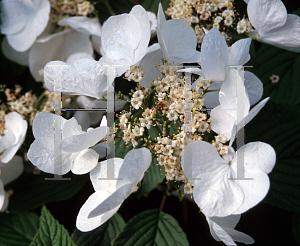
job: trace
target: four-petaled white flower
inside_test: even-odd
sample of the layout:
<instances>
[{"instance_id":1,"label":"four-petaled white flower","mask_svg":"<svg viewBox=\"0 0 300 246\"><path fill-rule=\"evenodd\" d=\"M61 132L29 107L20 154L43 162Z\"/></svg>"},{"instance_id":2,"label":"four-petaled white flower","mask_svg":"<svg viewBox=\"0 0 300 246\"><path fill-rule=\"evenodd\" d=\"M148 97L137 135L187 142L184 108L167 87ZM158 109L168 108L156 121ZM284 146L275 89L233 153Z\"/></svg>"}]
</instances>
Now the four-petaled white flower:
<instances>
[{"instance_id":1,"label":"four-petaled white flower","mask_svg":"<svg viewBox=\"0 0 300 246\"><path fill-rule=\"evenodd\" d=\"M263 100L252 109L249 112L250 106L250 102L247 94L244 88L242 79L239 75L238 71L234 70L231 70L223 83L219 93L219 97L220 105L216 107L212 110L210 115L211 127L213 131L226 137L228 140L235 136L235 132L238 132L240 128L250 122L259 112L265 105L268 102L269 98ZM239 108L238 100L240 100L239 103L243 102L243 107ZM238 129L235 129L235 125L238 125ZM241 98L241 101L237 96L238 94Z\"/></svg>"},{"instance_id":2,"label":"four-petaled white flower","mask_svg":"<svg viewBox=\"0 0 300 246\"><path fill-rule=\"evenodd\" d=\"M287 14L287 10L281 0L247 0L248 4L247 9L249 19L252 25L256 30L248 32L252 37L256 37L260 41L266 43L288 50L296 52L300 52L300 17L294 14Z\"/></svg>"},{"instance_id":3,"label":"four-petaled white flower","mask_svg":"<svg viewBox=\"0 0 300 246\"><path fill-rule=\"evenodd\" d=\"M29 160L42 171L49 173L61 175L65 174L71 170L74 174L82 174L90 172L97 164L99 156L97 152L89 148L96 144L105 137L108 131L107 126L101 126L94 129L90 127L86 132L82 131L81 127L74 118L67 120L59 116L45 112L41 112L36 117L33 123L33 133L35 140L30 147L27 155ZM62 141L58 149L55 149L54 122L57 125L61 124L62 134Z\"/></svg>"},{"instance_id":4,"label":"four-petaled white flower","mask_svg":"<svg viewBox=\"0 0 300 246\"><path fill-rule=\"evenodd\" d=\"M145 171L149 168L151 161L151 154L149 149L143 148L132 150L127 153L124 159L118 158L113 158L114 171L114 175L113 179L108 177L108 166L109 162L107 160L100 162L96 168L89 174L95 191L87 200L81 208L78 215L76 223L77 228L82 231L90 231L98 227L104 223L116 213L126 198L133 192L137 190L137 185L140 180L142 180Z\"/></svg>"},{"instance_id":5,"label":"four-petaled white flower","mask_svg":"<svg viewBox=\"0 0 300 246\"><path fill-rule=\"evenodd\" d=\"M1 158L1 162L6 163L8 163L14 156L24 141L26 135L27 129L27 121L23 119L21 115L16 112L11 112L4 116L5 122L4 136L0 137L0 153L2 152Z\"/></svg>"},{"instance_id":6,"label":"four-petaled white flower","mask_svg":"<svg viewBox=\"0 0 300 246\"><path fill-rule=\"evenodd\" d=\"M245 145L238 149L237 154L230 146L228 155L221 157L214 146L204 141L194 141L185 147L181 161L184 173L188 180L195 185L193 193L195 201L203 213L209 217L222 217L239 214L245 212L259 203L266 195L269 189L270 183L268 175L274 167L276 159L276 155L274 150L270 145L260 142L253 142ZM244 163L237 163L237 156L244 155ZM237 174L243 172L243 177L238 177Z\"/></svg>"}]
</instances>

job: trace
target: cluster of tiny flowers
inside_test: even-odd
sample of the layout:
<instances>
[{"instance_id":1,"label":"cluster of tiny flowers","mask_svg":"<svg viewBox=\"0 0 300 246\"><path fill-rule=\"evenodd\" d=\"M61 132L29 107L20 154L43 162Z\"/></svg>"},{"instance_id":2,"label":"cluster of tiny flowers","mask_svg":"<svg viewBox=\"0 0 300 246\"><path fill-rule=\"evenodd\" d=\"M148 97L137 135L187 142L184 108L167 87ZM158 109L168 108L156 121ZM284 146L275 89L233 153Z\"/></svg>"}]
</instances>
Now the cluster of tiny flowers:
<instances>
[{"instance_id":1,"label":"cluster of tiny flowers","mask_svg":"<svg viewBox=\"0 0 300 246\"><path fill-rule=\"evenodd\" d=\"M220 31L226 29L226 27L233 27L234 24L236 29L239 34L247 32L250 30L251 26L250 22L244 18L238 21L237 23L235 22L237 14L233 6L233 0L171 0L170 4L170 8L166 9L166 14L170 16L173 19L183 19L190 23L189 24L193 26L197 36L197 42L202 43L203 38L205 34L202 29L203 27L209 30L213 27L217 27Z\"/></svg>"},{"instance_id":2,"label":"cluster of tiny flowers","mask_svg":"<svg viewBox=\"0 0 300 246\"><path fill-rule=\"evenodd\" d=\"M92 13L95 9L93 5L89 1L79 0L49 0L50 2L51 7L50 20L53 24L64 18L72 16L86 16Z\"/></svg>"},{"instance_id":3,"label":"cluster of tiny flowers","mask_svg":"<svg viewBox=\"0 0 300 246\"><path fill-rule=\"evenodd\" d=\"M142 80L144 73L144 71L139 67L136 66L131 69L131 70L126 72L125 74L125 78L129 81L140 82Z\"/></svg>"},{"instance_id":4,"label":"cluster of tiny flowers","mask_svg":"<svg viewBox=\"0 0 300 246\"><path fill-rule=\"evenodd\" d=\"M155 158L157 158L157 165L164 167L165 175L167 181L178 181L184 183L184 194L193 194L193 185L186 178L181 167L181 159L186 143L186 136L185 109L186 105L185 96L185 80L175 71L179 69L174 65L164 61L156 68L161 72L163 76L155 80L150 86L151 90L138 86L131 94L131 108L130 112L123 111L119 117L119 127L122 131L122 138L126 145L131 144L134 148L144 141L144 146L149 148ZM212 82L204 79L198 79L193 82L196 83L196 89L191 89L189 96L191 99L191 122L187 123L191 128L191 136L189 136L189 141L203 140L203 135L210 132L210 124L207 113L203 108L204 104L204 100L203 96L208 90ZM220 155L228 154L228 150L226 144L227 140L223 135L218 135L211 143L217 150ZM134 117L135 110L144 109L140 117ZM151 130L151 135L147 135L149 132L145 130Z\"/></svg>"},{"instance_id":5,"label":"cluster of tiny flowers","mask_svg":"<svg viewBox=\"0 0 300 246\"><path fill-rule=\"evenodd\" d=\"M14 90L12 89L6 88L5 91L6 98L9 111L13 111L16 112L25 117L32 116L30 115L34 113L34 106L37 101L37 97L29 91L30 92L26 92L23 96L21 93L22 88L18 87L17 86Z\"/></svg>"},{"instance_id":6,"label":"cluster of tiny flowers","mask_svg":"<svg viewBox=\"0 0 300 246\"><path fill-rule=\"evenodd\" d=\"M28 119L29 123L32 125L34 119L39 112L44 111L52 113L54 111L55 93L48 90L45 90L42 97L38 99L36 95L34 95L31 91L24 93L26 94L21 94L22 88L18 86L14 89L8 89L10 88L3 89L2 85L2 90L5 94L7 103L1 105L0 116L0 128L4 122L4 117L6 113L12 112L16 112L20 114L24 119ZM62 103L63 107L67 106L71 101L71 97L67 95L62 95Z\"/></svg>"}]
</instances>

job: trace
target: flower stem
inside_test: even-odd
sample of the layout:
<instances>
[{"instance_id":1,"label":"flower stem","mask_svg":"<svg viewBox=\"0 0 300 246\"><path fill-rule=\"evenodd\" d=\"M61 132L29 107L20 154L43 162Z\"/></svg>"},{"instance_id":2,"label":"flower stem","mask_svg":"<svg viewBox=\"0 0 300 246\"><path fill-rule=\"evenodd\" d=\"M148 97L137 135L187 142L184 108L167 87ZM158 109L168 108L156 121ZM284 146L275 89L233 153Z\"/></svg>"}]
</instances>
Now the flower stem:
<instances>
[{"instance_id":1,"label":"flower stem","mask_svg":"<svg viewBox=\"0 0 300 246\"><path fill-rule=\"evenodd\" d=\"M167 197L167 194L164 192L162 200L160 205L159 210L162 211L163 207Z\"/></svg>"},{"instance_id":2,"label":"flower stem","mask_svg":"<svg viewBox=\"0 0 300 246\"><path fill-rule=\"evenodd\" d=\"M114 11L110 5L109 2L109 0L103 0L103 2L107 9L111 16L112 14L112 16L116 15Z\"/></svg>"}]
</instances>

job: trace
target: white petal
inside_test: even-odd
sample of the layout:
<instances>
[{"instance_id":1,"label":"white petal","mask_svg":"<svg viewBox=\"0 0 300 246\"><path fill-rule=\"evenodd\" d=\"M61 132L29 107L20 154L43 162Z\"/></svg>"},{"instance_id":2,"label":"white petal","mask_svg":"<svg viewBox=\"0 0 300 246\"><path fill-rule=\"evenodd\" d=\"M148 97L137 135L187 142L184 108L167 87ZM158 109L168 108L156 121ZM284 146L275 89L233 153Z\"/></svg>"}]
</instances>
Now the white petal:
<instances>
[{"instance_id":1,"label":"white petal","mask_svg":"<svg viewBox=\"0 0 300 246\"><path fill-rule=\"evenodd\" d=\"M201 48L201 67L205 75L205 79L216 81L224 81L227 73L228 67L229 56L228 52L228 48L224 37L220 33L217 28L212 28L209 33L204 36Z\"/></svg>"},{"instance_id":2,"label":"white petal","mask_svg":"<svg viewBox=\"0 0 300 246\"><path fill-rule=\"evenodd\" d=\"M240 105L244 107L244 112L243 116L245 117L248 113L250 108L250 103L247 94L245 90L244 84L241 77L239 76L238 71L234 69L230 69L230 70L220 90L219 95L219 100L221 105L223 109L228 110L227 112L234 118L237 119L239 113L237 110L242 107L236 104L238 104L238 100L237 95L238 95L245 100L243 100L244 105Z\"/></svg>"},{"instance_id":3,"label":"white petal","mask_svg":"<svg viewBox=\"0 0 300 246\"><path fill-rule=\"evenodd\" d=\"M144 174L149 167L151 163L152 159L150 151L147 148L143 147L144 148L134 149L130 151L125 155L123 163L121 169L120 169L118 178L124 179L119 181L121 183L128 180L128 182L132 183L134 187L135 186L136 186L139 181L143 178Z\"/></svg>"},{"instance_id":4,"label":"white petal","mask_svg":"<svg viewBox=\"0 0 300 246\"><path fill-rule=\"evenodd\" d=\"M23 159L19 156L14 156L11 161L5 164L1 163L0 164L0 169L1 171L0 178L2 181L4 185L5 185L11 182L19 177L22 173L24 169L23 163Z\"/></svg>"},{"instance_id":5,"label":"white petal","mask_svg":"<svg viewBox=\"0 0 300 246\"><path fill-rule=\"evenodd\" d=\"M2 207L2 209L0 205L1 210L0 208L0 210L1 212L6 210L8 206L9 202L9 198L6 192L5 195L4 202ZM1 179L0 181L1 183Z\"/></svg>"},{"instance_id":6,"label":"white petal","mask_svg":"<svg viewBox=\"0 0 300 246\"><path fill-rule=\"evenodd\" d=\"M0 138L0 152L2 152L12 146L16 141L16 137L12 131L8 131L10 132L7 132L4 136Z\"/></svg>"},{"instance_id":7,"label":"white petal","mask_svg":"<svg viewBox=\"0 0 300 246\"><path fill-rule=\"evenodd\" d=\"M237 111L235 110L232 112L229 113L230 110L225 110L220 106L218 106L212 110L210 116L211 125L211 129L215 132L224 136L228 138L226 139L230 139L231 137L233 127L236 121L231 115L234 111L235 112Z\"/></svg>"},{"instance_id":8,"label":"white petal","mask_svg":"<svg viewBox=\"0 0 300 246\"><path fill-rule=\"evenodd\" d=\"M281 0L271 0L273 1L265 0L251 0L248 4L247 8L248 16L250 21L253 26L258 32L261 35L268 32L273 29L279 28L279 27L283 26L286 21L287 17L287 12L285 7Z\"/></svg>"},{"instance_id":9,"label":"white petal","mask_svg":"<svg viewBox=\"0 0 300 246\"><path fill-rule=\"evenodd\" d=\"M69 26L71 27L78 32L85 33L83 34L90 35L101 36L101 27L99 22L96 18L94 19L83 16L73 16L60 20L58 23L58 25L63 26Z\"/></svg>"},{"instance_id":10,"label":"white petal","mask_svg":"<svg viewBox=\"0 0 300 246\"><path fill-rule=\"evenodd\" d=\"M257 103L261 98L263 94L263 85L259 78L251 72L247 71L244 71L244 82L247 93L249 98L250 104L251 105L253 105Z\"/></svg>"},{"instance_id":11,"label":"white petal","mask_svg":"<svg viewBox=\"0 0 300 246\"><path fill-rule=\"evenodd\" d=\"M162 28L162 27L166 22L165 14L164 14L161 3L159 3L157 17L157 27L158 29Z\"/></svg>"},{"instance_id":12,"label":"white petal","mask_svg":"<svg viewBox=\"0 0 300 246\"><path fill-rule=\"evenodd\" d=\"M164 58L168 59L175 58L187 59L191 58L195 55L196 51L197 41L196 35L194 31L187 21L175 19L174 20L170 20L165 23L162 27L160 31L161 38L162 38L166 47L167 57L164 52ZM179 32L175 30L182 30ZM160 44L162 47L161 41Z\"/></svg>"},{"instance_id":13,"label":"white petal","mask_svg":"<svg viewBox=\"0 0 300 246\"><path fill-rule=\"evenodd\" d=\"M50 61L57 60L66 61L70 55L77 53L86 53L92 56L93 54L93 49L92 44L89 38L89 35L85 34L72 30L68 30L65 32L58 33L52 35L47 38L44 38L44 40L40 40L33 45L29 55L29 67L32 74L37 81L43 81L44 79L42 75L38 72Z\"/></svg>"},{"instance_id":14,"label":"white petal","mask_svg":"<svg viewBox=\"0 0 300 246\"><path fill-rule=\"evenodd\" d=\"M98 160L99 156L95 150L91 149L85 149L81 151L80 151L74 160L71 170L74 174L84 174L89 172L95 168L98 163Z\"/></svg>"},{"instance_id":15,"label":"white petal","mask_svg":"<svg viewBox=\"0 0 300 246\"><path fill-rule=\"evenodd\" d=\"M45 0L34 0L32 1L27 1L26 5L29 7L26 10L26 17L27 21L25 26L21 30L16 33L7 36L8 41L11 46L16 50L22 52L28 50L33 44L38 36L43 32L47 25L49 17L50 9L50 5L49 1ZM20 20L23 21L25 20Z\"/></svg>"},{"instance_id":16,"label":"white petal","mask_svg":"<svg viewBox=\"0 0 300 246\"><path fill-rule=\"evenodd\" d=\"M219 169L211 173L208 173L201 175L201 180L198 179L193 192L195 201L204 214L210 217L214 216L221 217L227 216L233 214L241 205L244 199L244 193L236 182L236 180L231 179L236 177L232 174L234 174L230 169L228 163L226 169Z\"/></svg>"},{"instance_id":17,"label":"white petal","mask_svg":"<svg viewBox=\"0 0 300 246\"><path fill-rule=\"evenodd\" d=\"M105 93L109 85L108 84L106 73L106 67L101 63L86 58L82 59L76 60L74 66L71 66L66 63L60 61L56 61L50 62L45 66L44 73L44 77L46 85L50 91L54 91L55 79L56 74L55 70L60 66L62 70L62 93L72 95L84 95L93 97L98 99Z\"/></svg>"},{"instance_id":18,"label":"white petal","mask_svg":"<svg viewBox=\"0 0 300 246\"><path fill-rule=\"evenodd\" d=\"M28 50L24 52L19 52L14 49L8 44L7 39L8 38L4 37L2 42L1 47L3 53L8 59L17 63L24 66L28 66L29 52L31 50Z\"/></svg>"},{"instance_id":19,"label":"white petal","mask_svg":"<svg viewBox=\"0 0 300 246\"><path fill-rule=\"evenodd\" d=\"M4 116L5 120L5 127L7 131L12 131L15 137L15 141L13 145L6 149L3 153L1 157L1 162L6 163L10 161L18 150L24 141L26 135L27 129L27 121L22 118L19 114L15 112L12 112Z\"/></svg>"},{"instance_id":20,"label":"white petal","mask_svg":"<svg viewBox=\"0 0 300 246\"><path fill-rule=\"evenodd\" d=\"M209 219L216 223L220 226L222 227L235 228L239 221L240 221L241 215L239 214L235 215L232 215L224 217L210 217Z\"/></svg>"},{"instance_id":21,"label":"white petal","mask_svg":"<svg viewBox=\"0 0 300 246\"><path fill-rule=\"evenodd\" d=\"M157 78L162 76L161 72L154 66L158 66L160 64L158 63L162 61L163 56L162 52L158 43L155 43L149 47L149 49L147 53L143 58L139 64L143 69L144 73L143 77L141 81L141 86L146 87L144 88L149 88L150 84Z\"/></svg>"},{"instance_id":22,"label":"white petal","mask_svg":"<svg viewBox=\"0 0 300 246\"><path fill-rule=\"evenodd\" d=\"M238 221L240 217L240 215L230 215L232 216L217 218L219 217L215 217L207 218L210 228L211 233L215 240L219 241L223 241L226 245L236 245L233 241L242 242L247 244L251 244L255 241L249 236L241 232L237 231L233 229ZM230 224L233 220L235 223L228 225L226 225L229 220Z\"/></svg>"},{"instance_id":23,"label":"white petal","mask_svg":"<svg viewBox=\"0 0 300 246\"><path fill-rule=\"evenodd\" d=\"M63 175L70 171L73 158L72 154L61 151L54 152L54 134L52 138L47 137L43 138L39 138L34 141L31 145L28 151L27 156L32 163L34 165L44 172L61 175ZM55 166L55 164L58 165L59 166Z\"/></svg>"},{"instance_id":24,"label":"white petal","mask_svg":"<svg viewBox=\"0 0 300 246\"><path fill-rule=\"evenodd\" d=\"M250 59L250 56L249 51L252 38L246 38L246 39L242 39L235 42L230 48L230 61L229 65L235 66L242 65L246 64Z\"/></svg>"},{"instance_id":25,"label":"white petal","mask_svg":"<svg viewBox=\"0 0 300 246\"><path fill-rule=\"evenodd\" d=\"M105 64L109 64L109 65L114 67L115 71L114 72L116 77L118 77L122 75L125 72L129 70L130 70L130 65L131 67L132 63L131 61L123 60L117 60L111 59L106 55L102 57L101 57L99 61Z\"/></svg>"},{"instance_id":26,"label":"white petal","mask_svg":"<svg viewBox=\"0 0 300 246\"><path fill-rule=\"evenodd\" d=\"M186 68L184 69L180 69L176 71L179 72L186 72L196 74L200 76L204 77L203 71L201 69L197 68Z\"/></svg>"},{"instance_id":27,"label":"white petal","mask_svg":"<svg viewBox=\"0 0 300 246\"><path fill-rule=\"evenodd\" d=\"M1 211L4 204L5 198L6 195L5 194L4 186L1 180L0 181L0 209Z\"/></svg>"},{"instance_id":28,"label":"white petal","mask_svg":"<svg viewBox=\"0 0 300 246\"><path fill-rule=\"evenodd\" d=\"M7 0L3 0L1 5L1 18L2 22L1 27L1 33L7 35L11 35L16 33L22 30L25 26L27 22L28 14L28 8L30 5L30 1Z\"/></svg>"},{"instance_id":29,"label":"white petal","mask_svg":"<svg viewBox=\"0 0 300 246\"><path fill-rule=\"evenodd\" d=\"M269 173L271 172L275 164L276 160L276 155L275 151L271 145L261 142L251 142L247 144L242 146L238 151L238 153L244 153L244 167L246 171L255 170L259 170L264 172L268 174Z\"/></svg>"},{"instance_id":30,"label":"white petal","mask_svg":"<svg viewBox=\"0 0 300 246\"><path fill-rule=\"evenodd\" d=\"M267 195L270 185L270 183L269 178L267 174L261 171L257 171L255 170L247 171L246 169L245 174L245 178L249 178L253 180L245 180L241 179L240 181L238 178L237 182L244 194L244 200L240 207L235 211L232 213L237 214L243 213L255 206L260 202L261 202L266 195Z\"/></svg>"},{"instance_id":31,"label":"white petal","mask_svg":"<svg viewBox=\"0 0 300 246\"><path fill-rule=\"evenodd\" d=\"M33 134L36 139L38 138L47 137L54 138L55 122L61 121L60 122L61 126L63 126L63 125L66 121L64 118L57 115L46 112L40 112L34 119L32 128Z\"/></svg>"},{"instance_id":32,"label":"white petal","mask_svg":"<svg viewBox=\"0 0 300 246\"><path fill-rule=\"evenodd\" d=\"M62 150L68 152L78 152L88 148L94 145L104 138L108 132L108 128L106 127L97 127L99 128L91 129L91 128L85 133L80 134L71 136L64 139L63 140L61 146L62 146Z\"/></svg>"},{"instance_id":33,"label":"white petal","mask_svg":"<svg viewBox=\"0 0 300 246\"><path fill-rule=\"evenodd\" d=\"M288 51L300 52L300 17L296 15L290 14L288 14L286 23L281 27L276 29L271 30L267 33L259 37L259 40L266 43L285 49L290 50Z\"/></svg>"},{"instance_id":34,"label":"white petal","mask_svg":"<svg viewBox=\"0 0 300 246\"><path fill-rule=\"evenodd\" d=\"M215 147L208 143L203 141L194 141L185 147L181 160L181 164L185 175L189 181L195 184L200 179L202 174L207 173L212 173L219 169L224 169L228 167L228 162L227 162L219 156Z\"/></svg>"},{"instance_id":35,"label":"white petal","mask_svg":"<svg viewBox=\"0 0 300 246\"><path fill-rule=\"evenodd\" d=\"M90 196L81 208L77 217L76 224L77 229L84 232L92 230L100 226L104 223L116 213L123 202L127 198L130 193L132 185L128 184L123 186L112 194L106 191L97 191Z\"/></svg>"},{"instance_id":36,"label":"white petal","mask_svg":"<svg viewBox=\"0 0 300 246\"><path fill-rule=\"evenodd\" d=\"M209 92L205 94L204 94L203 98L205 99L204 103L205 105L208 109L212 109L216 107L220 104L219 99L219 91L214 91L216 92ZM209 89L212 90L216 90L221 88L222 84L223 83L212 83L212 84Z\"/></svg>"},{"instance_id":37,"label":"white petal","mask_svg":"<svg viewBox=\"0 0 300 246\"><path fill-rule=\"evenodd\" d=\"M106 142L102 142L102 143L96 145L92 147L91 148L95 150L99 155L100 160L101 159L107 157L107 155L108 155L114 150L111 150L109 146Z\"/></svg>"},{"instance_id":38,"label":"white petal","mask_svg":"<svg viewBox=\"0 0 300 246\"><path fill-rule=\"evenodd\" d=\"M81 53L75 53L71 55L67 58L66 63L70 64L70 65L74 66L75 61L79 59L82 59L87 58L91 60L94 60L92 56L90 54L83 52L79 52Z\"/></svg>"},{"instance_id":39,"label":"white petal","mask_svg":"<svg viewBox=\"0 0 300 246\"><path fill-rule=\"evenodd\" d=\"M134 59L133 64L135 64L141 60L143 58L147 51L148 43L149 45L151 31L150 30L150 22L147 13L143 7L139 5L135 5L132 9L129 14L130 14L136 17L140 24L141 32L141 39L137 49L135 50L134 55Z\"/></svg>"},{"instance_id":40,"label":"white petal","mask_svg":"<svg viewBox=\"0 0 300 246\"><path fill-rule=\"evenodd\" d=\"M90 178L95 191L102 190L102 191L106 191L110 193L114 192L123 185L120 181L118 182L117 182L119 177L120 167L121 169L124 160L120 158L113 158L111 161L114 167L114 175L113 179L108 179L109 176L107 167L108 161L106 160L99 162L97 166L90 172Z\"/></svg>"},{"instance_id":41,"label":"white petal","mask_svg":"<svg viewBox=\"0 0 300 246\"><path fill-rule=\"evenodd\" d=\"M142 32L140 24L136 17L130 14L120 14L122 15L113 16L109 17L107 21L103 23L102 32L102 46L105 53L109 58L114 60L118 60L122 59L127 61L130 65L134 65L134 52L138 47L141 40L141 34Z\"/></svg>"}]
</instances>

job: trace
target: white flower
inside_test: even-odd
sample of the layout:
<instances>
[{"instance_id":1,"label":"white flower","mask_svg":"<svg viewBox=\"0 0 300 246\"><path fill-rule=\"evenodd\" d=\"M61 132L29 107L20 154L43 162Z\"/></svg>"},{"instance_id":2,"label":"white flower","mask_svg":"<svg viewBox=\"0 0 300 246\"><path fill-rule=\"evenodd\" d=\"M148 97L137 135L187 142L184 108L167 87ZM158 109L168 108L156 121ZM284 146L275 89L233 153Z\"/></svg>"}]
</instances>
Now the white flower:
<instances>
[{"instance_id":1,"label":"white flower","mask_svg":"<svg viewBox=\"0 0 300 246\"><path fill-rule=\"evenodd\" d=\"M132 9L129 14L123 14L109 17L104 23L102 29L101 43L103 48L104 56L99 60L111 65L121 65L116 68L117 72L117 76L121 76L125 71L130 70L130 67L136 65L143 58L146 53L150 39L150 22L147 13L143 7L139 5L135 5Z\"/></svg>"},{"instance_id":2,"label":"white flower","mask_svg":"<svg viewBox=\"0 0 300 246\"><path fill-rule=\"evenodd\" d=\"M228 216L234 214L241 214L259 203L266 195L269 189L270 183L268 175L271 171L275 164L276 156L274 149L268 144L260 142L249 143L241 147L236 154L231 147L229 153L223 158L219 156L215 147L206 142L200 141L194 141L187 146L183 151L182 166L184 173L188 180L194 184L194 198L196 203L206 216L213 217L213 216L222 217ZM252 178L251 180L239 179L237 172L238 168L244 170L244 178ZM244 163L237 163L237 155L244 155Z\"/></svg>"},{"instance_id":3,"label":"white flower","mask_svg":"<svg viewBox=\"0 0 300 246\"><path fill-rule=\"evenodd\" d=\"M48 0L24 0L20 1L16 0L3 0L1 4L2 5L1 12L2 25L1 26L1 33L7 35L8 42L16 51L23 52L29 49L33 44L38 36L43 32L47 25L49 18L50 8L50 4Z\"/></svg>"},{"instance_id":4,"label":"white flower","mask_svg":"<svg viewBox=\"0 0 300 246\"><path fill-rule=\"evenodd\" d=\"M131 102L131 104L136 110L140 108L142 104L142 99L138 97L132 97Z\"/></svg>"},{"instance_id":5,"label":"white flower","mask_svg":"<svg viewBox=\"0 0 300 246\"><path fill-rule=\"evenodd\" d=\"M5 192L4 188L4 184L5 185L11 182L17 178L22 174L24 167L22 158L19 156L15 156L7 163L1 163L0 161L0 210L5 210L8 205L8 197Z\"/></svg>"},{"instance_id":6,"label":"white flower","mask_svg":"<svg viewBox=\"0 0 300 246\"><path fill-rule=\"evenodd\" d=\"M97 167L89 174L95 191L87 200L81 208L76 221L77 228L81 231L90 231L100 226L116 213L126 198L133 192L137 190L137 184L143 177L145 171L149 168L151 161L151 154L149 150L150 149L142 148L140 149L132 150L127 153L124 159L114 158L114 180L107 180L107 166L108 162L107 160L99 163Z\"/></svg>"},{"instance_id":7,"label":"white flower","mask_svg":"<svg viewBox=\"0 0 300 246\"><path fill-rule=\"evenodd\" d=\"M200 61L200 52L196 51L197 43L197 38L195 33L193 29L186 20L176 19L166 21L164 13L160 2L158 9L157 19L157 35L160 46L162 50L163 56L166 60L170 62L181 63L191 63Z\"/></svg>"},{"instance_id":8,"label":"white flower","mask_svg":"<svg viewBox=\"0 0 300 246\"><path fill-rule=\"evenodd\" d=\"M249 19L252 25L255 29L255 31L249 32L250 35L265 43L267 43L281 48L286 49L291 51L300 52L300 17L296 15L292 14L287 14L287 11L283 3L279 0L249 0L248 3L247 10Z\"/></svg>"},{"instance_id":9,"label":"white flower","mask_svg":"<svg viewBox=\"0 0 300 246\"><path fill-rule=\"evenodd\" d=\"M237 245L233 242L235 241L247 244L251 244L254 243L254 239L247 235L241 232L234 230L235 226L239 222L241 215L229 215L231 216L223 217L210 217L206 216L206 217L212 237L217 241L221 241L225 244L229 246Z\"/></svg>"},{"instance_id":10,"label":"white flower","mask_svg":"<svg viewBox=\"0 0 300 246\"><path fill-rule=\"evenodd\" d=\"M1 162L6 163L7 163L11 160L18 150L24 141L26 135L27 129L27 122L16 112L12 112L4 116L5 121L5 125L4 136L0 137L0 152L3 152L1 158Z\"/></svg>"},{"instance_id":11,"label":"white flower","mask_svg":"<svg viewBox=\"0 0 300 246\"><path fill-rule=\"evenodd\" d=\"M90 128L84 133L74 117L69 120L63 118L56 115L45 112L41 112L36 117L33 123L33 133L35 140L30 147L27 155L29 160L42 171L49 173L61 175L65 174L71 170L74 174L82 174L90 172L97 164L99 156L95 150L88 148L93 146L106 136L108 130L106 126L98 127L94 129ZM62 132L62 142L57 151L54 145L54 122L57 122L61 124ZM55 161L57 161L61 166L55 168Z\"/></svg>"},{"instance_id":12,"label":"white flower","mask_svg":"<svg viewBox=\"0 0 300 246\"><path fill-rule=\"evenodd\" d=\"M93 43L90 39L91 36L93 41L101 36L101 27L97 19L94 19L82 16L76 16L63 19L58 22L58 25L65 26L65 30L50 34L53 28L53 24L49 23L43 34L40 35L32 46L31 49L26 52L21 53L16 51L9 46L6 39L2 42L2 50L7 57L12 60L23 65L28 65L31 73L36 81L44 81L44 73L46 74L50 71L43 71L44 67L48 62L56 60L67 61L70 56L77 54L76 57L72 57L68 62L62 65L73 65L74 60L87 57L92 58L94 52Z\"/></svg>"},{"instance_id":13,"label":"white flower","mask_svg":"<svg viewBox=\"0 0 300 246\"><path fill-rule=\"evenodd\" d=\"M178 71L183 71L195 73L203 77L207 80L210 80L216 83L213 83L210 89L213 90L220 89L221 85L217 83L222 83L226 78L230 70L235 69L228 66L242 66L250 60L249 50L251 42L250 38L240 40L234 43L231 47L227 47L226 41L225 39L216 28L212 28L204 37L201 48L201 69L196 68L181 70ZM262 83L252 72L244 71L245 85L251 104L252 105L258 102L262 96L263 90ZM213 108L219 105L218 98L218 92L211 92L204 95L205 105L209 108Z\"/></svg>"},{"instance_id":14,"label":"white flower","mask_svg":"<svg viewBox=\"0 0 300 246\"><path fill-rule=\"evenodd\" d=\"M211 129L217 133L225 136L228 141L231 137L235 137L235 134L232 134L233 129L235 124L239 125L240 122L243 122L243 126L245 125L253 119L265 105L270 98L266 98L249 111L250 107L250 102L247 94L243 86L243 82L239 74L236 70L231 70L229 73L220 90L219 97L220 105L214 108L211 112L210 117L211 125ZM237 123L238 108L237 93L243 100L244 106L242 110L243 118Z\"/></svg>"}]
</instances>

